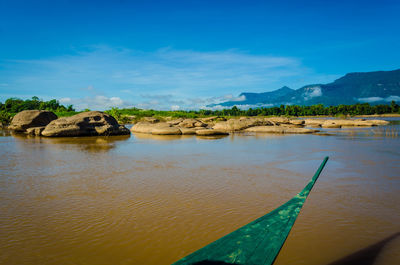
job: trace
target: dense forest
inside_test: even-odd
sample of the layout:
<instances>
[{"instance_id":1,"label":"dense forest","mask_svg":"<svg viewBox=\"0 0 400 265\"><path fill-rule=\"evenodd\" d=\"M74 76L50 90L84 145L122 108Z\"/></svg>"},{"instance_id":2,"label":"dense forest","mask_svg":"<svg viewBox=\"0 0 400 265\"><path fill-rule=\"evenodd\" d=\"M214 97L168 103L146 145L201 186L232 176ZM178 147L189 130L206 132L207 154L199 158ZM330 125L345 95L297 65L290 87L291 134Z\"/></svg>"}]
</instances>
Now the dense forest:
<instances>
[{"instance_id":1,"label":"dense forest","mask_svg":"<svg viewBox=\"0 0 400 265\"><path fill-rule=\"evenodd\" d=\"M137 120L143 117L184 117L191 118L211 116L279 116L283 115L288 116L308 116L325 115L330 116L351 115L349 116L360 115L400 113L400 106L393 100L390 104L384 105L371 105L367 103L350 105L326 106L321 104L309 106L290 105L277 107L261 108L242 110L235 106L229 109L215 110L209 110L205 109L189 111L168 111L146 110L135 108L128 108L124 109L112 108L106 112L122 122L128 122L133 120ZM4 103L0 102L0 124L8 124L16 113L25 110L33 110L33 109L53 111L58 116L70 116L77 113L72 105L66 106L62 105L56 100L44 101L35 96L30 99L24 100L16 98L9 98Z\"/></svg>"}]
</instances>

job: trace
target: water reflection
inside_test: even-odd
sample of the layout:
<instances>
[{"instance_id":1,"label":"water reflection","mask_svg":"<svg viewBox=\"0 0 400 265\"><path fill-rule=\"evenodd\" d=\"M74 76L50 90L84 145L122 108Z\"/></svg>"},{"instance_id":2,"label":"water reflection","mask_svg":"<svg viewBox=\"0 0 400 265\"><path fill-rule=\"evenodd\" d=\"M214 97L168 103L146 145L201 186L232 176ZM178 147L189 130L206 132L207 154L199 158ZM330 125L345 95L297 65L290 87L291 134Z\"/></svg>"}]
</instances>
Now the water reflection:
<instances>
[{"instance_id":1,"label":"water reflection","mask_svg":"<svg viewBox=\"0 0 400 265\"><path fill-rule=\"evenodd\" d=\"M3 128L0 128L0 137L4 137L12 135L10 134L12 133L8 130Z\"/></svg>"},{"instance_id":2,"label":"water reflection","mask_svg":"<svg viewBox=\"0 0 400 265\"><path fill-rule=\"evenodd\" d=\"M194 137L194 135L155 135L143 133L132 133L133 137L137 139L146 140L155 140L164 141L179 140L190 139Z\"/></svg>"},{"instance_id":3,"label":"water reflection","mask_svg":"<svg viewBox=\"0 0 400 265\"><path fill-rule=\"evenodd\" d=\"M22 134L17 134L13 133L12 135L17 141L19 143L26 147L40 144L42 146L51 146L56 148L67 149L77 149L82 151L91 152L103 152L108 151L116 147L118 143L128 140L130 137L130 135L113 136L101 136L79 137L41 137Z\"/></svg>"}]
</instances>

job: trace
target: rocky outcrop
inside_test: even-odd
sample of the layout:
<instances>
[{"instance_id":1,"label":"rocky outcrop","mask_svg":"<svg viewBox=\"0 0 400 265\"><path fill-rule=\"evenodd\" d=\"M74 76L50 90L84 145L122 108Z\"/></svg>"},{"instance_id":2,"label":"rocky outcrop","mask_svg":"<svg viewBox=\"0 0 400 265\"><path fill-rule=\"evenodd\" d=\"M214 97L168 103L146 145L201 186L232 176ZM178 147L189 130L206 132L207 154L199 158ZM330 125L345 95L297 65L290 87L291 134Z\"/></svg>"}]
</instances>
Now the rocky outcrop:
<instances>
[{"instance_id":1,"label":"rocky outcrop","mask_svg":"<svg viewBox=\"0 0 400 265\"><path fill-rule=\"evenodd\" d=\"M160 127L156 127L152 130L151 134L156 135L178 135L182 134L181 130L179 128L171 126L164 126L166 127L158 126Z\"/></svg>"},{"instance_id":2,"label":"rocky outcrop","mask_svg":"<svg viewBox=\"0 0 400 265\"><path fill-rule=\"evenodd\" d=\"M181 131L182 135L195 135L197 130L194 128L185 128L179 127L180 131ZM203 127L202 129L204 129Z\"/></svg>"},{"instance_id":3,"label":"rocky outcrop","mask_svg":"<svg viewBox=\"0 0 400 265\"><path fill-rule=\"evenodd\" d=\"M142 133L151 133L154 128L158 126L162 126L164 124L165 127L170 126L169 124L160 123L156 124L152 124L148 122L139 122L135 124L134 124L131 129L131 132Z\"/></svg>"},{"instance_id":4,"label":"rocky outcrop","mask_svg":"<svg viewBox=\"0 0 400 265\"><path fill-rule=\"evenodd\" d=\"M229 120L216 123L213 127L213 129L227 132L238 131L243 130L250 127L257 126L270 125L271 123L267 120L260 118L251 118L243 117L239 119L231 119Z\"/></svg>"},{"instance_id":5,"label":"rocky outcrop","mask_svg":"<svg viewBox=\"0 0 400 265\"><path fill-rule=\"evenodd\" d=\"M178 124L180 127L187 128L202 127L206 127L207 125L207 124L202 122L202 121L195 119L185 119Z\"/></svg>"},{"instance_id":6,"label":"rocky outcrop","mask_svg":"<svg viewBox=\"0 0 400 265\"><path fill-rule=\"evenodd\" d=\"M372 122L367 120L360 119L356 120L340 120L333 119L329 120L325 120L321 125L321 127L326 128L332 128L351 127L355 127L359 126L368 127L375 126L377 125Z\"/></svg>"},{"instance_id":7,"label":"rocky outcrop","mask_svg":"<svg viewBox=\"0 0 400 265\"><path fill-rule=\"evenodd\" d=\"M224 131L211 129L201 129L203 130L198 130L196 131L196 135L203 136L212 136L225 135L229 135L229 133Z\"/></svg>"},{"instance_id":8,"label":"rocky outcrop","mask_svg":"<svg viewBox=\"0 0 400 265\"><path fill-rule=\"evenodd\" d=\"M373 124L374 125L378 126L387 125L391 122L383 120L382 120L365 120Z\"/></svg>"},{"instance_id":9,"label":"rocky outcrop","mask_svg":"<svg viewBox=\"0 0 400 265\"><path fill-rule=\"evenodd\" d=\"M172 125L177 125L183 121L185 119L181 118L177 118L179 119L176 119L168 121L166 122Z\"/></svg>"},{"instance_id":10,"label":"rocky outcrop","mask_svg":"<svg viewBox=\"0 0 400 265\"><path fill-rule=\"evenodd\" d=\"M153 124L148 122L139 122L132 126L131 131L137 133L143 133L159 135L178 135L182 134L181 130L177 127L175 127L168 123L162 122Z\"/></svg>"},{"instance_id":11,"label":"rocky outcrop","mask_svg":"<svg viewBox=\"0 0 400 265\"><path fill-rule=\"evenodd\" d=\"M274 125L286 124L290 124L291 122L291 120L289 118L285 117L273 117L266 119Z\"/></svg>"},{"instance_id":12,"label":"rocky outcrop","mask_svg":"<svg viewBox=\"0 0 400 265\"><path fill-rule=\"evenodd\" d=\"M124 125L119 125L115 118L105 113L98 111L92 111L88 112L84 112L70 117L65 117L54 120L49 123L41 133L44 136L52 137L71 136L100 136L121 135L125 135L130 133L128 129Z\"/></svg>"},{"instance_id":13,"label":"rocky outcrop","mask_svg":"<svg viewBox=\"0 0 400 265\"><path fill-rule=\"evenodd\" d=\"M19 112L15 115L11 122L10 126L7 128L16 132L26 133L27 129L37 127L42 127L47 125L52 121L57 119L57 117L54 113L50 111L38 110L27 110Z\"/></svg>"},{"instance_id":14,"label":"rocky outcrop","mask_svg":"<svg viewBox=\"0 0 400 265\"><path fill-rule=\"evenodd\" d=\"M144 116L143 121L154 124L155 123L161 122L160 121L160 120L156 118L152 117L145 117Z\"/></svg>"},{"instance_id":15,"label":"rocky outcrop","mask_svg":"<svg viewBox=\"0 0 400 265\"><path fill-rule=\"evenodd\" d=\"M324 121L325 120L319 119L306 119L305 118L304 123L306 126L317 127L321 127L321 126Z\"/></svg>"},{"instance_id":16,"label":"rocky outcrop","mask_svg":"<svg viewBox=\"0 0 400 265\"><path fill-rule=\"evenodd\" d=\"M356 119L305 119L304 121L306 126L315 127L331 128L352 127L356 127L360 126L367 127L385 125L389 124L389 122L384 120L378 120Z\"/></svg>"},{"instance_id":17,"label":"rocky outcrop","mask_svg":"<svg viewBox=\"0 0 400 265\"><path fill-rule=\"evenodd\" d=\"M245 129L246 132L266 133L274 133L285 134L292 133L299 134L314 133L319 131L317 130L303 128L299 128L283 126L256 126L249 128Z\"/></svg>"}]
</instances>

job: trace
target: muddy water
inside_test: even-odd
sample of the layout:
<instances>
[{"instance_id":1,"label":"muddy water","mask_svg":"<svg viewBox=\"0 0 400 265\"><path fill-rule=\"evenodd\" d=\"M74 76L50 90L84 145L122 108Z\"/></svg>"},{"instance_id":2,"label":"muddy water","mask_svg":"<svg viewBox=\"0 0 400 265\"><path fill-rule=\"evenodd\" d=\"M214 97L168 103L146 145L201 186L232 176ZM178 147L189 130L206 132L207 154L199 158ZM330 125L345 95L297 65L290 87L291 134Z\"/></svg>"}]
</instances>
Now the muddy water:
<instances>
[{"instance_id":1,"label":"muddy water","mask_svg":"<svg viewBox=\"0 0 400 265\"><path fill-rule=\"evenodd\" d=\"M153 137L146 135L133 135L129 137L98 137L50 139L23 137L0 132L0 264L58 264L63 265L88 264L169 264L279 206L300 191L314 173L324 156L329 155L330 160L302 210L275 264L328 264L377 242L400 231L400 140L398 133L400 124L377 128L329 130L320 135L234 135L217 139L189 137ZM376 264L400 264L400 236L387 244L377 253Z\"/></svg>"}]
</instances>

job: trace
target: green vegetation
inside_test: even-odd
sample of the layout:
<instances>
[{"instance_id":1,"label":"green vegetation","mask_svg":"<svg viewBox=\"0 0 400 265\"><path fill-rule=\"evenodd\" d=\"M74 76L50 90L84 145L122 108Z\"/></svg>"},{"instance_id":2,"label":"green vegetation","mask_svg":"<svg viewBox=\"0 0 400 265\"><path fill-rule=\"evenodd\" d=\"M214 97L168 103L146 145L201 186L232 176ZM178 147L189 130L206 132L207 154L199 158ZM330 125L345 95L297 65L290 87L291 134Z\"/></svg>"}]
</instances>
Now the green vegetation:
<instances>
[{"instance_id":1,"label":"green vegetation","mask_svg":"<svg viewBox=\"0 0 400 265\"><path fill-rule=\"evenodd\" d=\"M53 111L56 115L60 117L65 116L70 116L76 114L75 110L72 105L66 106L62 105L55 99L47 101L43 101L37 97L33 97L30 99L24 100L17 98L9 98L3 103L0 102L0 123L3 125L9 124L13 116L17 113L24 110L46 110Z\"/></svg>"},{"instance_id":2,"label":"green vegetation","mask_svg":"<svg viewBox=\"0 0 400 265\"><path fill-rule=\"evenodd\" d=\"M235 106L229 109L217 110L177 111L168 111L146 110L135 108L124 109L112 108L105 112L116 118L119 122L124 123L134 122L146 117L154 117L162 120L166 117L179 118L195 118L211 116L222 116L226 117L239 116L315 116L319 115L324 116L346 116L380 114L400 113L400 107L396 102L392 101L390 105L371 105L367 103L361 104L332 106L326 107L321 104L309 106L290 105L286 106L282 105L279 107L261 108L242 110ZM24 100L16 98L10 98L6 100L4 104L0 102L0 124L4 125L9 124L13 116L20 111L37 109L40 110L48 110L53 111L58 117L67 116L71 116L77 113L72 105L66 106L61 105L57 100L44 101L34 96L32 99ZM83 111L89 111L88 109Z\"/></svg>"},{"instance_id":3,"label":"green vegetation","mask_svg":"<svg viewBox=\"0 0 400 265\"><path fill-rule=\"evenodd\" d=\"M242 110L235 106L230 109L216 110L183 111L167 111L145 110L135 108L125 109L112 108L112 109L106 112L119 120L130 118L135 120L139 120L143 117L153 117L158 118L169 117L180 118L178 117L194 118L212 116L222 116L226 117L233 116L302 116L329 116L366 115L379 114L400 113L400 109L399 105L392 101L391 105L371 105L367 103L362 104L333 106L325 107L321 104L309 106L299 106L295 105L265 108Z\"/></svg>"}]
</instances>

